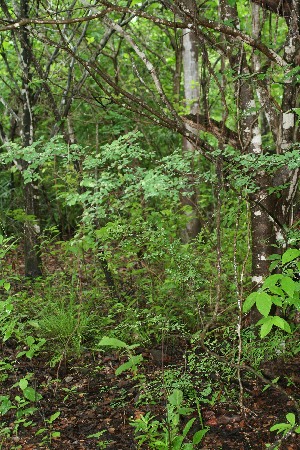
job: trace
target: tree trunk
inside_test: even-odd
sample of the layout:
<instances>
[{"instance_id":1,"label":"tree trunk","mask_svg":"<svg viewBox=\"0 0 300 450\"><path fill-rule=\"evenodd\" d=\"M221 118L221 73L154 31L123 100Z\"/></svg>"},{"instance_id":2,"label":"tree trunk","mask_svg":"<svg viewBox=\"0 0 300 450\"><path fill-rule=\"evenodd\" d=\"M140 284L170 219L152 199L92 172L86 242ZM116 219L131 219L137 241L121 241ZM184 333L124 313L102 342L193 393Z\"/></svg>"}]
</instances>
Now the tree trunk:
<instances>
[{"instance_id":1,"label":"tree trunk","mask_svg":"<svg viewBox=\"0 0 300 450\"><path fill-rule=\"evenodd\" d=\"M186 110L188 114L192 114L196 116L199 114L199 101L200 97L199 80L198 42L194 32L189 29L183 29L183 38L182 55L184 82L184 94ZM188 219L185 229L182 232L182 239L185 243L196 237L200 233L201 226L197 211L197 193L195 190L194 185L195 185L192 174L189 181L190 183L190 188L186 194L181 196L181 202L183 206L189 206L190 210L186 212ZM194 151L194 147L184 136L182 145L184 153ZM195 14L196 6L192 0L185 0L186 7ZM192 132L197 132L187 124L187 129Z\"/></svg>"},{"instance_id":2,"label":"tree trunk","mask_svg":"<svg viewBox=\"0 0 300 450\"><path fill-rule=\"evenodd\" d=\"M40 236L39 213L39 191L37 183L32 180L24 185L24 192L25 212L27 217L24 227L24 237L25 243L24 247L25 265L25 276L30 277L36 277L42 275L42 265L40 253ZM32 49L28 31L26 27L22 27L19 36L21 48L20 57L20 61L22 72L22 89L21 94L22 106L21 129L22 146L25 148L29 146L33 143L34 133L34 128L32 104L33 97L30 85L32 80L31 70L30 72ZM29 16L29 0L20 0L20 17L25 18ZM21 163L23 172L28 166L28 162L22 161Z\"/></svg>"}]
</instances>

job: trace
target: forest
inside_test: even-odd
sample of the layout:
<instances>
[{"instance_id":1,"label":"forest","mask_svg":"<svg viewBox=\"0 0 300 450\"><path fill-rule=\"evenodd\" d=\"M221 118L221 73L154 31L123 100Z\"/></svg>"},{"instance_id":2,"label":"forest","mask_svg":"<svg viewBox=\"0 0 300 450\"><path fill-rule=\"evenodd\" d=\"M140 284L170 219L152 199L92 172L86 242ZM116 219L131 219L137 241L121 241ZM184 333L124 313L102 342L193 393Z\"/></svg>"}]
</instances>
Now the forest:
<instances>
[{"instance_id":1,"label":"forest","mask_svg":"<svg viewBox=\"0 0 300 450\"><path fill-rule=\"evenodd\" d=\"M296 450L300 448L300 199L298 187L300 163L300 0L0 0L0 401L0 450L71 449L156 450Z\"/></svg>"}]
</instances>

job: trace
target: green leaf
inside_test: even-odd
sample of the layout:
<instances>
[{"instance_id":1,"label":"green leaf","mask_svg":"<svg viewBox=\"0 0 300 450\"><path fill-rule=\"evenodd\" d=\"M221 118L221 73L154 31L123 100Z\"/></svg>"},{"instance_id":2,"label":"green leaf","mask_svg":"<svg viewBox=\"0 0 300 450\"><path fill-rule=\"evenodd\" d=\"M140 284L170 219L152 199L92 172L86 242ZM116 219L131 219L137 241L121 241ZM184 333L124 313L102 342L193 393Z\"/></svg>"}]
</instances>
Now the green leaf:
<instances>
[{"instance_id":1,"label":"green leaf","mask_svg":"<svg viewBox=\"0 0 300 450\"><path fill-rule=\"evenodd\" d=\"M279 307L282 307L282 299L280 297L276 296L272 296L272 300L273 304Z\"/></svg>"},{"instance_id":2,"label":"green leaf","mask_svg":"<svg viewBox=\"0 0 300 450\"><path fill-rule=\"evenodd\" d=\"M54 431L52 432L51 433L51 437L54 438L60 437L61 433L58 431Z\"/></svg>"},{"instance_id":3,"label":"green leaf","mask_svg":"<svg viewBox=\"0 0 300 450\"><path fill-rule=\"evenodd\" d=\"M196 419L197 418L193 418L189 420L185 426L183 432L183 437L185 438L187 435L193 424Z\"/></svg>"},{"instance_id":4,"label":"green leaf","mask_svg":"<svg viewBox=\"0 0 300 450\"><path fill-rule=\"evenodd\" d=\"M20 390L25 390L27 388L28 384L28 380L24 378L19 381L19 387L22 389Z\"/></svg>"},{"instance_id":5,"label":"green leaf","mask_svg":"<svg viewBox=\"0 0 300 450\"><path fill-rule=\"evenodd\" d=\"M178 389L174 389L171 395L169 395L168 400L169 403L174 406L180 406L183 400L183 393L182 391Z\"/></svg>"},{"instance_id":6,"label":"green leaf","mask_svg":"<svg viewBox=\"0 0 300 450\"><path fill-rule=\"evenodd\" d=\"M291 426L290 424L279 423L281 424L276 424L270 428L270 431L277 431L277 434L288 430L292 427Z\"/></svg>"},{"instance_id":7,"label":"green leaf","mask_svg":"<svg viewBox=\"0 0 300 450\"><path fill-rule=\"evenodd\" d=\"M282 256L282 264L284 265L290 262L300 256L300 250L296 249L288 249Z\"/></svg>"},{"instance_id":8,"label":"green leaf","mask_svg":"<svg viewBox=\"0 0 300 450\"><path fill-rule=\"evenodd\" d=\"M115 374L118 375L119 375L125 371L133 369L136 369L136 366L143 361L143 356L141 355L133 355L128 361L124 363L116 369Z\"/></svg>"},{"instance_id":9,"label":"green leaf","mask_svg":"<svg viewBox=\"0 0 300 450\"><path fill-rule=\"evenodd\" d=\"M291 333L291 329L290 326L286 320L278 316L274 316L272 321L274 325L280 328L289 333Z\"/></svg>"},{"instance_id":10,"label":"green leaf","mask_svg":"<svg viewBox=\"0 0 300 450\"><path fill-rule=\"evenodd\" d=\"M116 338L112 338L105 336L101 339L101 340L98 345L101 346L109 346L115 348L128 348L128 345L124 342Z\"/></svg>"},{"instance_id":11,"label":"green leaf","mask_svg":"<svg viewBox=\"0 0 300 450\"><path fill-rule=\"evenodd\" d=\"M271 309L272 303L272 299L270 295L264 292L259 292L257 293L256 304L257 308L262 315L266 317L267 316L269 315Z\"/></svg>"},{"instance_id":12,"label":"green leaf","mask_svg":"<svg viewBox=\"0 0 300 450\"><path fill-rule=\"evenodd\" d=\"M23 394L25 398L31 401L38 401L43 398L42 397L39 393L38 393L31 387L27 387L23 390Z\"/></svg>"},{"instance_id":13,"label":"green leaf","mask_svg":"<svg viewBox=\"0 0 300 450\"><path fill-rule=\"evenodd\" d=\"M35 434L37 436L44 433L46 430L47 432L47 428L42 428L38 430Z\"/></svg>"},{"instance_id":14,"label":"green leaf","mask_svg":"<svg viewBox=\"0 0 300 450\"><path fill-rule=\"evenodd\" d=\"M293 426L295 425L296 421L295 414L293 413L288 413L286 416L287 419L289 423Z\"/></svg>"},{"instance_id":15,"label":"green leaf","mask_svg":"<svg viewBox=\"0 0 300 450\"><path fill-rule=\"evenodd\" d=\"M293 280L293 279L287 276L286 276L282 278L281 282L281 286L284 291L292 298L296 289L296 284Z\"/></svg>"},{"instance_id":16,"label":"green leaf","mask_svg":"<svg viewBox=\"0 0 300 450\"><path fill-rule=\"evenodd\" d=\"M247 297L243 305L243 312L248 312L252 307L255 304L257 297L258 292L253 292Z\"/></svg>"},{"instance_id":17,"label":"green leaf","mask_svg":"<svg viewBox=\"0 0 300 450\"><path fill-rule=\"evenodd\" d=\"M53 421L55 421L60 415L61 414L60 411L58 411L56 412L50 416L49 420L48 418L48 423L53 423Z\"/></svg>"},{"instance_id":18,"label":"green leaf","mask_svg":"<svg viewBox=\"0 0 300 450\"><path fill-rule=\"evenodd\" d=\"M272 320L265 322L261 327L260 333L260 337L263 338L270 332L273 326Z\"/></svg>"},{"instance_id":19,"label":"green leaf","mask_svg":"<svg viewBox=\"0 0 300 450\"><path fill-rule=\"evenodd\" d=\"M198 445L201 441L207 432L208 432L209 428L205 428L203 429L198 431L194 434L193 439L193 443L194 445Z\"/></svg>"},{"instance_id":20,"label":"green leaf","mask_svg":"<svg viewBox=\"0 0 300 450\"><path fill-rule=\"evenodd\" d=\"M182 445L184 438L183 436L175 436L173 440L172 441L172 450L180 450L182 447Z\"/></svg>"},{"instance_id":21,"label":"green leaf","mask_svg":"<svg viewBox=\"0 0 300 450\"><path fill-rule=\"evenodd\" d=\"M0 413L1 415L5 415L10 409L15 409L15 407L11 402L8 396L0 396Z\"/></svg>"}]
</instances>

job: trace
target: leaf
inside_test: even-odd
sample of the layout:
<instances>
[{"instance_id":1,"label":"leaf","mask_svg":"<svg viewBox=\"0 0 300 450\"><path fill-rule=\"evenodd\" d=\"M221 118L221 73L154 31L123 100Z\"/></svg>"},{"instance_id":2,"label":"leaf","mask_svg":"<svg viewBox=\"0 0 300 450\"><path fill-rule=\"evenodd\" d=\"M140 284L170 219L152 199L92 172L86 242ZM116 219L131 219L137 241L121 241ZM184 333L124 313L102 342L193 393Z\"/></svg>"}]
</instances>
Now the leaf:
<instances>
[{"instance_id":1,"label":"leaf","mask_svg":"<svg viewBox=\"0 0 300 450\"><path fill-rule=\"evenodd\" d=\"M6 291L9 291L10 287L10 283L6 282L4 282L3 286Z\"/></svg>"},{"instance_id":2,"label":"leaf","mask_svg":"<svg viewBox=\"0 0 300 450\"><path fill-rule=\"evenodd\" d=\"M261 327L260 333L260 337L263 338L270 332L273 326L272 320L265 322Z\"/></svg>"},{"instance_id":3,"label":"leaf","mask_svg":"<svg viewBox=\"0 0 300 450\"><path fill-rule=\"evenodd\" d=\"M282 264L284 265L290 262L300 256L300 251L297 249L288 249L282 256Z\"/></svg>"},{"instance_id":4,"label":"leaf","mask_svg":"<svg viewBox=\"0 0 300 450\"><path fill-rule=\"evenodd\" d=\"M289 423L293 426L295 425L296 421L295 414L293 413L288 413L286 416L287 419Z\"/></svg>"},{"instance_id":5,"label":"leaf","mask_svg":"<svg viewBox=\"0 0 300 450\"><path fill-rule=\"evenodd\" d=\"M125 371L133 369L136 369L136 367L142 360L143 362L143 357L140 353L140 355L135 355L131 357L128 361L124 363L116 369L115 374L118 375L119 375Z\"/></svg>"},{"instance_id":6,"label":"leaf","mask_svg":"<svg viewBox=\"0 0 300 450\"><path fill-rule=\"evenodd\" d=\"M52 433L51 431L51 436L52 438L56 438L60 437L61 433L58 431L53 431Z\"/></svg>"},{"instance_id":7,"label":"leaf","mask_svg":"<svg viewBox=\"0 0 300 450\"><path fill-rule=\"evenodd\" d=\"M208 432L209 428L205 428L203 429L198 431L194 434L193 439L193 444L195 445L199 444L207 432Z\"/></svg>"},{"instance_id":8,"label":"leaf","mask_svg":"<svg viewBox=\"0 0 300 450\"><path fill-rule=\"evenodd\" d=\"M193 424L196 419L197 418L193 418L189 420L185 426L183 432L183 437L186 437Z\"/></svg>"},{"instance_id":9,"label":"leaf","mask_svg":"<svg viewBox=\"0 0 300 450\"><path fill-rule=\"evenodd\" d=\"M31 387L27 387L23 390L23 394L25 398L31 401L38 401L43 397L38 393Z\"/></svg>"},{"instance_id":10,"label":"leaf","mask_svg":"<svg viewBox=\"0 0 300 450\"><path fill-rule=\"evenodd\" d=\"M281 282L281 286L284 291L292 298L296 289L296 284L293 280L293 279L287 276L286 276L282 278Z\"/></svg>"},{"instance_id":11,"label":"leaf","mask_svg":"<svg viewBox=\"0 0 300 450\"><path fill-rule=\"evenodd\" d=\"M28 380L24 378L19 381L19 386L21 389L22 390L26 389L28 385Z\"/></svg>"},{"instance_id":12,"label":"leaf","mask_svg":"<svg viewBox=\"0 0 300 450\"><path fill-rule=\"evenodd\" d=\"M48 418L48 423L50 423L50 424L54 422L52 421L55 421L60 415L61 414L60 411L58 411L56 412L50 416L49 420Z\"/></svg>"},{"instance_id":13,"label":"leaf","mask_svg":"<svg viewBox=\"0 0 300 450\"><path fill-rule=\"evenodd\" d=\"M116 338L112 338L105 336L101 339L101 340L98 345L101 346L110 346L114 348L128 348L128 345L124 342Z\"/></svg>"},{"instance_id":14,"label":"leaf","mask_svg":"<svg viewBox=\"0 0 300 450\"><path fill-rule=\"evenodd\" d=\"M270 428L270 431L277 431L277 434L284 431L289 430L291 428L290 424L279 423L281 424L276 424Z\"/></svg>"},{"instance_id":15,"label":"leaf","mask_svg":"<svg viewBox=\"0 0 300 450\"><path fill-rule=\"evenodd\" d=\"M252 307L255 304L258 292L253 292L247 297L243 305L243 312L248 312Z\"/></svg>"},{"instance_id":16,"label":"leaf","mask_svg":"<svg viewBox=\"0 0 300 450\"><path fill-rule=\"evenodd\" d=\"M171 446L172 450L180 450L182 447L182 445L184 438L183 436L175 436L173 440L172 439L172 443Z\"/></svg>"},{"instance_id":17,"label":"leaf","mask_svg":"<svg viewBox=\"0 0 300 450\"><path fill-rule=\"evenodd\" d=\"M169 395L168 400L169 403L174 406L180 406L183 400L183 393L182 391L178 389L174 389L171 395Z\"/></svg>"},{"instance_id":18,"label":"leaf","mask_svg":"<svg viewBox=\"0 0 300 450\"><path fill-rule=\"evenodd\" d=\"M282 307L282 302L281 298L276 296L272 296L272 300L273 304L279 307Z\"/></svg>"},{"instance_id":19,"label":"leaf","mask_svg":"<svg viewBox=\"0 0 300 450\"><path fill-rule=\"evenodd\" d=\"M290 326L286 320L278 316L274 316L272 321L274 325L280 328L289 333L291 333L291 329Z\"/></svg>"},{"instance_id":20,"label":"leaf","mask_svg":"<svg viewBox=\"0 0 300 450\"><path fill-rule=\"evenodd\" d=\"M5 415L10 409L15 409L15 407L11 402L8 396L0 396L0 413L1 415Z\"/></svg>"},{"instance_id":21,"label":"leaf","mask_svg":"<svg viewBox=\"0 0 300 450\"><path fill-rule=\"evenodd\" d=\"M257 295L256 304L257 308L262 315L266 317L267 316L269 315L271 309L272 303L272 299L270 295L264 292L258 292Z\"/></svg>"}]
</instances>

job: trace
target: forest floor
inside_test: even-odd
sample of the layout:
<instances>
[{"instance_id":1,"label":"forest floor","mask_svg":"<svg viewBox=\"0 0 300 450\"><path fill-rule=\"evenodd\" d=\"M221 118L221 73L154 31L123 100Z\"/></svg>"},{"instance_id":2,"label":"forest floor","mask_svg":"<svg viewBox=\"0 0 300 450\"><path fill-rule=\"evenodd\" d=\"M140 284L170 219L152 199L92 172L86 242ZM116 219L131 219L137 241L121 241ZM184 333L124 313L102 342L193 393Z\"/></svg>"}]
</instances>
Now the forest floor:
<instances>
[{"instance_id":1,"label":"forest floor","mask_svg":"<svg viewBox=\"0 0 300 450\"><path fill-rule=\"evenodd\" d=\"M134 436L134 431L129 421L138 418L150 411L159 418L164 415L164 401L151 406L137 400L141 389L139 380L125 373L115 376L115 369L125 360L116 353L85 353L79 359L70 361L67 365L49 369L49 363L40 356L31 361L26 358L18 359L17 372L13 373L14 380L6 379L1 385L1 395L12 394L12 381L16 382L28 373L34 373L34 383L42 397L37 406L37 410L32 417L33 423L26 428L21 425L17 433L13 433L7 438L2 438L2 449L10 450L15 449L29 450L38 449L87 449L106 448L110 450L126 450L138 448ZM245 394L243 414L235 402L222 402L215 401L214 405L200 405L204 424L210 429L198 448L209 450L229 450L266 449L265 444L276 441L276 434L269 431L273 423L286 422L285 413L293 411L293 404L288 398L271 387L263 392L263 385L253 380L248 381L244 384ZM162 369L161 362L155 353L153 357L150 351L144 350L143 374L148 381L157 378ZM300 378L299 370L300 362L299 358L285 364L283 371L282 364L277 366L278 372L282 371L284 378L298 385L297 392L300 396L299 382ZM295 450L300 448L300 435L292 435L279 447L284 450ZM12 409L2 418L12 431L15 427L15 413ZM48 430L36 436L37 431L45 427L45 419L58 411L60 415L52 424L48 424ZM16 349L7 347L2 349L2 357L14 361L16 356ZM184 365L184 362L177 353L169 357L168 363L171 367ZM50 431L60 431L60 437L54 438L49 442ZM91 435L98 433L100 438L87 438ZM15 396L19 391L15 386ZM143 449L150 448L144 444ZM292 394L295 395L295 385Z\"/></svg>"},{"instance_id":2,"label":"forest floor","mask_svg":"<svg viewBox=\"0 0 300 450\"><path fill-rule=\"evenodd\" d=\"M61 361L52 368L49 363L49 353L41 352L31 359L24 356L16 358L20 348L12 340L5 341L0 348L0 450L32 450L36 449L73 450L93 449L126 450L135 449L148 450L147 441L139 448L131 422L144 416L149 412L162 422L166 416L166 398L169 393L164 392L164 381L169 373L176 373L183 378L186 364L185 354L188 344L178 337L171 349L164 348L164 355L161 348L141 348L135 350L143 355L143 361L135 375L128 371L116 375L115 370L126 361L126 356L119 352L108 349L96 351L84 351L80 356L71 358L65 363ZM287 422L286 413L297 413L289 394L300 400L300 356L285 360L281 357L268 363L264 370L270 380L279 376L279 384L284 388L285 394L272 386L267 389L261 381L243 374L243 409L239 404L238 399L239 387L238 380L224 381L223 385L219 382L219 391L212 401L200 401L200 419L196 408L192 414L184 417L181 425L182 429L187 421L194 416L195 420L191 433L201 429L201 425L210 428L198 447L204 450L264 450L267 443L274 443L278 438L275 432L270 432L271 426L277 423ZM27 376L32 373L30 384L42 397L35 405L36 411L23 422L22 413L17 421L17 408L8 409L1 417L1 395L14 399L20 395L19 380ZM300 450L300 435L292 434L280 446L281 450ZM5 372L6 363L13 365L14 370ZM152 385L151 402L147 396L147 389ZM19 401L20 412L29 406ZM48 420L54 414L58 415L52 423ZM22 274L22 268L15 267L16 272ZM201 377L200 384L195 384L201 391ZM13 260L18 263L20 257Z\"/></svg>"}]
</instances>

